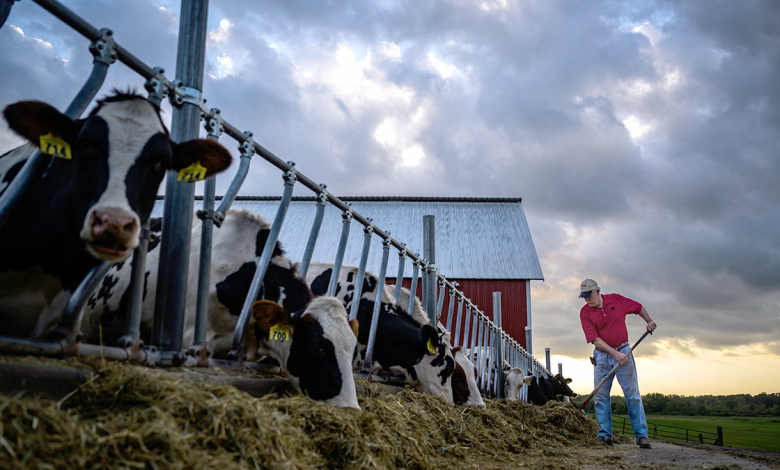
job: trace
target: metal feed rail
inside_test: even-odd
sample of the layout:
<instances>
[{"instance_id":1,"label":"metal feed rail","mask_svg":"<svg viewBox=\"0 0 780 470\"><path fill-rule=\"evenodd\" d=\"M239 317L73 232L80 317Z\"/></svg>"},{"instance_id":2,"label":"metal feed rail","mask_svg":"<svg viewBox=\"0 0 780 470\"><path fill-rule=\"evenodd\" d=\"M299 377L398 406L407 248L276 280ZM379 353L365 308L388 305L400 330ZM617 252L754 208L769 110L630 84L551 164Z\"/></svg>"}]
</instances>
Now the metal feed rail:
<instances>
[{"instance_id":1,"label":"metal feed rail","mask_svg":"<svg viewBox=\"0 0 780 470\"><path fill-rule=\"evenodd\" d=\"M223 132L238 142L241 153L239 170L229 187L218 208L214 210L214 178L207 179L203 210L197 213L200 218L210 220L219 227L247 175L252 155L256 153L282 171L285 184L284 194L234 334L232 357L240 362L242 358L242 343L252 299L256 298L289 204L293 185L299 182L314 192L317 198L317 212L301 266L304 277L308 268L322 220L324 205L329 202L342 211L344 223L332 280L337 279L347 240L350 221L354 218L365 227L364 247L360 270L364 272L371 237L375 234L383 240L383 256L380 279L383 284L390 245L399 251L399 267L397 279L403 279L404 260L408 257L413 261L412 293L416 291L419 267L437 279L440 287L438 304L435 308L436 318L441 312L445 289L449 288L451 300L447 330L451 331L453 300L457 296L459 305L454 346L460 339L460 330L463 322L464 349L470 346L477 353L478 361L488 367L504 356L500 344L506 345L510 365L544 375L550 374L541 364L481 311L452 283L438 273L434 264L407 250L406 245L396 240L338 198L327 192L325 184L319 185L297 170L293 162L286 162L255 141L251 132L243 132L223 119L219 109L205 107L206 101L198 89L183 86L181 82L167 80L163 69L150 67L113 41L111 30L98 30L55 0L33 0L94 43L89 47L95 57L93 73L66 113L78 118L100 88L109 64L117 59L148 80L144 87L150 92L149 100L158 104L167 95L173 106L192 105L198 108L205 123L209 138L217 139ZM141 244L134 254L133 290L127 333L122 339L118 348L78 344L72 336L60 342L31 341L0 337L0 350L56 356L71 354L101 354L111 358L153 364L174 364L186 361L183 352L177 352L171 357L163 358L155 346L145 347L140 340L140 280L144 273L146 247L149 237L148 227L144 227ZM202 255L196 318L195 344L189 352L200 366L227 362L210 360L204 344L205 320L205 298L203 289L208 287L209 248ZM45 157L31 159L14 182L0 201L0 227L24 191L24 183L34 178L45 164ZM73 296L63 319L65 326L75 325L83 305L95 284L111 266L107 262L92 271ZM382 292L378 289L367 355L366 368L370 364ZM496 384L494 395L501 395L500 375L491 378L480 369L483 390L492 383ZM211 224L204 224L202 247L211 247ZM466 316L462 317L464 303L467 307ZM473 319L470 342L469 325ZM408 307L411 312L413 297Z\"/></svg>"}]
</instances>

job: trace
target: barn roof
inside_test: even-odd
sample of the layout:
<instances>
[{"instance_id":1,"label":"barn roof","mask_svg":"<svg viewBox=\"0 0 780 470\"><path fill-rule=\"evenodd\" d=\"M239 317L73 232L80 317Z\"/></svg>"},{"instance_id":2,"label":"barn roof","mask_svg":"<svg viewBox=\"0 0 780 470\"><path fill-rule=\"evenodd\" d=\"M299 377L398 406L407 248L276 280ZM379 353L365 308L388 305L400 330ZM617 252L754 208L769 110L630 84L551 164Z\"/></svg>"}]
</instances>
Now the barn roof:
<instances>
[{"instance_id":1,"label":"barn roof","mask_svg":"<svg viewBox=\"0 0 780 470\"><path fill-rule=\"evenodd\" d=\"M449 278L458 279L543 279L543 274L521 203L520 198L444 198L422 197L339 197L342 201L351 203L353 209L364 216L372 218L375 225L385 231L389 231L394 239L406 244L409 251L420 254L423 250L423 215L435 215L436 237L436 265L440 273ZM279 239L291 260L298 260L302 258L314 218L316 206L313 197L293 197ZM328 203L325 210L322 225L312 261L334 261L342 225L341 211ZM258 214L271 223L275 217L280 197L266 196L238 196L232 208L247 209ZM358 265L364 239L363 226L353 219L344 260L344 265ZM372 240L367 266L368 270L378 273L382 255L381 239L375 236ZM398 265L397 250L391 249L387 272L388 277L396 277ZM162 216L164 201L157 199L152 217ZM405 277L412 277L412 263L407 260L405 267ZM202 197L196 200L196 210L202 207Z\"/></svg>"}]
</instances>

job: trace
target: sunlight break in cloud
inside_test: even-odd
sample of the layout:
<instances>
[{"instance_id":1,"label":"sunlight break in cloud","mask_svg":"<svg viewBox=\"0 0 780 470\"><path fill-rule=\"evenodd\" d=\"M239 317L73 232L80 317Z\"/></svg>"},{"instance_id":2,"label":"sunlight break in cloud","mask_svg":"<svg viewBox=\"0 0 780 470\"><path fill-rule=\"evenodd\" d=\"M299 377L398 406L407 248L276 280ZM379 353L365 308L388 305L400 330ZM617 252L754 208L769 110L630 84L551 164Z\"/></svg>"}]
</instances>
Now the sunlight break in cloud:
<instances>
[{"instance_id":1,"label":"sunlight break in cloud","mask_svg":"<svg viewBox=\"0 0 780 470\"><path fill-rule=\"evenodd\" d=\"M49 50L53 52L53 47L51 43L37 38L31 38L26 36L22 29L14 25L9 25L10 28L15 31L19 34L24 38L32 41L39 45L40 45Z\"/></svg>"},{"instance_id":2,"label":"sunlight break in cloud","mask_svg":"<svg viewBox=\"0 0 780 470\"><path fill-rule=\"evenodd\" d=\"M630 135L632 139L636 141L648 133L653 127L647 124L643 124L637 117L632 115L623 120L623 122Z\"/></svg>"},{"instance_id":3,"label":"sunlight break in cloud","mask_svg":"<svg viewBox=\"0 0 780 470\"><path fill-rule=\"evenodd\" d=\"M437 59L433 53L429 52L428 54L428 58L430 62L433 67L438 73L442 78L447 79L451 77L457 70L455 66L447 64Z\"/></svg>"}]
</instances>

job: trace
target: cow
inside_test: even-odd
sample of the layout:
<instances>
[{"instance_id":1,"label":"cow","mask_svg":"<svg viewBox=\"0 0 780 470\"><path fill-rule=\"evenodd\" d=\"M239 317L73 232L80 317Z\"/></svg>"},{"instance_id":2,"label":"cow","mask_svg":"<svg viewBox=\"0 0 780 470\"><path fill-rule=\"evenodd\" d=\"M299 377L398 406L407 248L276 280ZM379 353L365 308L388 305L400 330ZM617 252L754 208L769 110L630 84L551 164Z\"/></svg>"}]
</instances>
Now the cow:
<instances>
[{"instance_id":1,"label":"cow","mask_svg":"<svg viewBox=\"0 0 780 470\"><path fill-rule=\"evenodd\" d=\"M512 368L505 375L504 383L505 391L505 398L510 401L516 400L523 385L529 386L528 401L534 403L538 401L544 401L538 404L544 404L548 400L536 381L534 375L525 376L520 368Z\"/></svg>"},{"instance_id":2,"label":"cow","mask_svg":"<svg viewBox=\"0 0 780 470\"><path fill-rule=\"evenodd\" d=\"M355 336L342 307L335 310L333 302L317 303L318 310L311 310L307 307L314 296L277 242L257 300L269 300L279 305L293 326L283 340L271 333L269 322L259 323L262 312L272 312L284 326L288 323L277 309L267 307L254 311L244 336L246 360L255 361L265 354L276 360L291 382L300 384L300 391L337 406L358 408L351 362L356 346ZM259 216L250 211L230 209L227 213L222 226L213 232L206 339L214 357L224 357L231 349L234 330L270 231L270 226ZM102 338L107 343L115 342L124 333L131 275L131 263L121 263L111 268L99 287L87 300L82 327L87 341L95 342ZM195 309L202 222L196 218L193 223L183 338L185 349L193 344L195 330ZM160 251L155 244L150 244L145 282L141 330L143 340L148 341L152 328ZM161 221L154 218L149 225L153 229L160 229ZM322 374L340 378L336 380L321 380Z\"/></svg>"},{"instance_id":3,"label":"cow","mask_svg":"<svg viewBox=\"0 0 780 470\"><path fill-rule=\"evenodd\" d=\"M455 369L455 361L448 341L442 341L444 333L440 332L430 324L421 325L402 309L397 306L383 287L373 358L372 371L375 367L404 374L406 381L420 392L443 398L447 402L453 403L451 377ZM377 291L381 287L377 276L369 272L365 272L361 297L359 301L357 319L359 324L358 341L359 354L355 357L354 365L359 368L365 358L365 350L368 340ZM334 295L342 301L348 313L354 301L358 268L353 266L342 266L338 278ZM333 272L333 263L311 263L306 276L306 281L314 295L325 295Z\"/></svg>"},{"instance_id":4,"label":"cow","mask_svg":"<svg viewBox=\"0 0 780 470\"><path fill-rule=\"evenodd\" d=\"M460 346L451 348L455 361L455 369L451 379L454 403L460 405L466 404L476 406L481 409L487 409L476 381L477 375L477 370L475 366L467 357ZM428 317L422 306L420 299L415 296L413 304L412 316L420 325L428 323ZM400 308L407 312L411 293L409 289L401 287L398 304ZM446 333L441 335L441 340L450 343L450 336L441 322L437 322L437 331ZM385 289L390 297L395 299L396 285L386 285Z\"/></svg>"},{"instance_id":5,"label":"cow","mask_svg":"<svg viewBox=\"0 0 780 470\"><path fill-rule=\"evenodd\" d=\"M4 193L37 146L54 155L44 173L34 179L0 229L0 330L6 336L36 339L47 338L57 325L71 295L90 270L104 261L120 262L126 259L138 244L141 226L149 217L159 185L168 170L180 171L198 164L204 177L226 170L232 160L228 151L217 143L203 138L179 143L172 142L161 120L159 108L141 96L130 92L115 92L99 102L86 119L73 120L47 104L36 101L23 101L7 106L2 112L11 129L27 140L27 144L0 156L0 192ZM51 339L75 339L73 330L55 332Z\"/></svg>"},{"instance_id":6,"label":"cow","mask_svg":"<svg viewBox=\"0 0 780 470\"><path fill-rule=\"evenodd\" d=\"M569 399L577 397L577 394L572 391L568 385L573 379L566 379L560 374L547 378L530 375L525 376L520 368L513 368L506 374L505 381L505 395L508 400L515 400L523 384L528 385L527 401L537 405L543 405L549 401L558 401L569 402Z\"/></svg>"}]
</instances>

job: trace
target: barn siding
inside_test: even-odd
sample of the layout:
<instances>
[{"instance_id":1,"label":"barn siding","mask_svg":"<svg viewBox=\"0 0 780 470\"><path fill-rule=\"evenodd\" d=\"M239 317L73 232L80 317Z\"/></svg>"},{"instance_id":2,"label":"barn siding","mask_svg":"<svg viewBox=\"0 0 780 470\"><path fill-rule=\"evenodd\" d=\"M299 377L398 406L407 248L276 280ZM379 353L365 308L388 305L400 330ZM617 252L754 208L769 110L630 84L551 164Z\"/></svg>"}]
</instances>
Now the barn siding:
<instances>
[{"instance_id":1,"label":"barn siding","mask_svg":"<svg viewBox=\"0 0 780 470\"><path fill-rule=\"evenodd\" d=\"M493 314L493 292L502 292L502 328L524 348L526 347L525 340L525 330L527 319L526 310L527 306L526 299L526 280L492 280L452 279L447 279L451 281L457 281L460 285L459 289L492 320ZM446 290L442 312L441 321L446 327L450 295ZM452 333L454 337L455 325L457 318L457 301L453 310L453 317ZM417 288L417 296L422 299L422 283L420 279ZM405 278L403 284L405 288L411 288L411 279ZM395 278L387 278L386 284L396 284ZM463 326L458 344L462 344ZM467 310L464 305L464 317Z\"/></svg>"}]
</instances>

